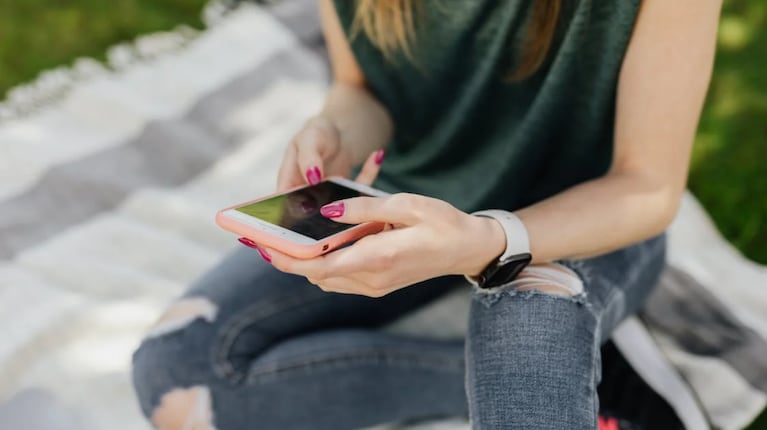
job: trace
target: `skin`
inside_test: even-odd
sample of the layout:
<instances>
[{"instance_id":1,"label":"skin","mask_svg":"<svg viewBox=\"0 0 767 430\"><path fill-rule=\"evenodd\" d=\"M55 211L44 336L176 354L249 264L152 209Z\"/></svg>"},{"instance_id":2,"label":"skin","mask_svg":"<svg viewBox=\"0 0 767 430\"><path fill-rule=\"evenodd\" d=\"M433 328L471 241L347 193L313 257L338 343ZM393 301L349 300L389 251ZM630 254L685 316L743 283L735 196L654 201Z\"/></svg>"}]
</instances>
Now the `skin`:
<instances>
[{"instance_id":1,"label":"skin","mask_svg":"<svg viewBox=\"0 0 767 430\"><path fill-rule=\"evenodd\" d=\"M535 265L565 258L585 258L613 251L663 232L674 218L685 187L692 145L712 70L721 0L644 0L619 78L616 105L614 156L608 174L578 185L516 212L528 229ZM297 260L272 249L262 249L279 270L304 276L324 290L379 297L422 280L449 274L476 275L505 250L505 237L499 224L491 219L471 216L440 200L412 194L398 194L385 198L356 198L343 201L344 213L336 221L351 223L377 221L389 223L393 228L364 238L351 246L311 260ZM316 165L324 176L349 174L351 167L387 143L394 127L384 107L367 91L365 79L344 35L331 0L320 0L323 27L333 67L335 81L322 111L299 132L286 151L278 181L280 189L307 183L306 172ZM358 180L369 184L375 178L378 166L370 155Z\"/></svg>"}]
</instances>

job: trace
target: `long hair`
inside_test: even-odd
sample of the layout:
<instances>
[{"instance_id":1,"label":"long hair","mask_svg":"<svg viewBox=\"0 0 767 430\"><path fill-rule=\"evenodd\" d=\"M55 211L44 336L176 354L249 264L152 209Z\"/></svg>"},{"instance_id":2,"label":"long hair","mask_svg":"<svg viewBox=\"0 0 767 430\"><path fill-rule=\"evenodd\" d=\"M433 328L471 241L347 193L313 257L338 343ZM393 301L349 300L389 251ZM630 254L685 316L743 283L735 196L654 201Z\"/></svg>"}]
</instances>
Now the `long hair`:
<instances>
[{"instance_id":1,"label":"long hair","mask_svg":"<svg viewBox=\"0 0 767 430\"><path fill-rule=\"evenodd\" d=\"M416 37L415 28L416 15L420 12L420 0L356 0L356 11L352 29L352 33L364 32L370 41L389 58L397 51L402 51L407 57L412 59L412 45ZM545 61L554 39L562 5L560 0L534 0L524 44L510 75L511 81L521 81L533 76Z\"/></svg>"}]
</instances>

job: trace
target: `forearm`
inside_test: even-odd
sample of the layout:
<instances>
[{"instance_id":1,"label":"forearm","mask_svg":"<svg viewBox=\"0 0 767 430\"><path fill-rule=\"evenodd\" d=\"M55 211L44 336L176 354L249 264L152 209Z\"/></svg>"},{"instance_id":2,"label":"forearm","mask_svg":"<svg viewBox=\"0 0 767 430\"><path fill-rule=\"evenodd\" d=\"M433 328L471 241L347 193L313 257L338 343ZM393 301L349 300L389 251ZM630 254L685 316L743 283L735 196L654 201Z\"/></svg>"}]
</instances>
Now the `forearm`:
<instances>
[{"instance_id":1,"label":"forearm","mask_svg":"<svg viewBox=\"0 0 767 430\"><path fill-rule=\"evenodd\" d=\"M349 152L355 165L361 164L372 152L385 146L391 138L393 127L391 119L385 108L365 89L359 86L335 82L329 90L325 104L320 114L332 123L338 131L342 143Z\"/></svg>"},{"instance_id":2,"label":"forearm","mask_svg":"<svg viewBox=\"0 0 767 430\"><path fill-rule=\"evenodd\" d=\"M671 222L676 212L683 187L677 186L630 173L612 173L603 177L583 183L545 200L516 212L528 229L534 262L544 262L567 258L587 258L612 251L661 233Z\"/></svg>"},{"instance_id":3,"label":"forearm","mask_svg":"<svg viewBox=\"0 0 767 430\"><path fill-rule=\"evenodd\" d=\"M518 212L530 232L533 256L536 261L547 261L570 257L587 257L608 252L661 233L673 219L686 183L692 145L713 64L716 32L722 0L697 1L691 0L666 1L660 0L644 0L620 75L616 104L614 151L610 173L603 177L579 185Z\"/></svg>"}]
</instances>

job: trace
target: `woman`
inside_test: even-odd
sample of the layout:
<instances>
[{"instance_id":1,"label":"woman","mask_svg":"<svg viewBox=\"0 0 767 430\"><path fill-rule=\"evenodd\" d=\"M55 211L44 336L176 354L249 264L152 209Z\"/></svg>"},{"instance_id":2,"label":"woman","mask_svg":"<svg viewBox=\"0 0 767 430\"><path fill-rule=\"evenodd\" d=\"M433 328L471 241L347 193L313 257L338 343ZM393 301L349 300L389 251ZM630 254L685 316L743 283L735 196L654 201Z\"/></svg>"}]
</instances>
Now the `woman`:
<instances>
[{"instance_id":1,"label":"woman","mask_svg":"<svg viewBox=\"0 0 767 430\"><path fill-rule=\"evenodd\" d=\"M599 347L623 318L636 311L655 284L664 263L664 230L673 218L684 189L693 138L711 72L721 0L565 1L320 0L322 20L335 78L323 110L306 124L286 150L278 180L280 190L334 175L349 176L354 165L364 164L357 179L394 193L390 198L353 198L324 207L321 213L340 222L382 221L391 228L322 257L301 261L267 248L237 251L199 282L163 316L134 357L134 380L143 410L159 429L341 429L436 416L468 415L474 429L596 429L598 418ZM397 336L380 331L380 327L455 288L473 290L466 342ZM473 215L475 210L503 210Z\"/></svg>"}]
</instances>

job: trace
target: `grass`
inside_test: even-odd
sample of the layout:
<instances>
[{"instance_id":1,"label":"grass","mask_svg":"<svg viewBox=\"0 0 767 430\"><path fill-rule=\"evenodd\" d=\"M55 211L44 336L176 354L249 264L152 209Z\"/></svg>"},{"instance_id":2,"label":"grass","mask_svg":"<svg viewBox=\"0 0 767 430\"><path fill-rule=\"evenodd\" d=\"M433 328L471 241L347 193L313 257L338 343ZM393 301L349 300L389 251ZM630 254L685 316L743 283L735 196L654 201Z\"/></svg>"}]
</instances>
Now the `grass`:
<instances>
[{"instance_id":1,"label":"grass","mask_svg":"<svg viewBox=\"0 0 767 430\"><path fill-rule=\"evenodd\" d=\"M723 234L747 256L760 263L767 264L767 0L731 0L726 2L720 28L719 48L712 85L703 115L691 165L690 188L707 209ZM13 86L32 79L42 70L69 63L78 56L101 58L109 46L134 38L140 34L170 29L181 23L201 28L199 13L206 0L0 0L0 96ZM767 430L767 412L748 428L754 430Z\"/></svg>"},{"instance_id":2,"label":"grass","mask_svg":"<svg viewBox=\"0 0 767 430\"><path fill-rule=\"evenodd\" d=\"M713 81L702 119L692 161L690 180L690 188L713 217L718 227L729 240L753 260L767 265L767 1L732 0L726 3L720 27L718 52Z\"/></svg>"},{"instance_id":3,"label":"grass","mask_svg":"<svg viewBox=\"0 0 767 430\"><path fill-rule=\"evenodd\" d=\"M201 28L200 11L207 0L0 0L0 95L5 94L10 87L34 78L39 71L70 63L77 57L84 56L103 58L106 49L112 45L135 38L139 34L171 29L182 23Z\"/></svg>"}]
</instances>

